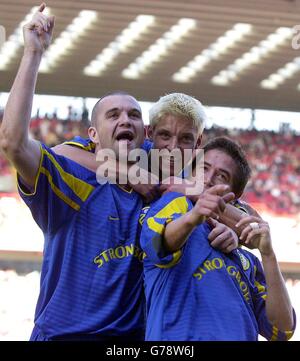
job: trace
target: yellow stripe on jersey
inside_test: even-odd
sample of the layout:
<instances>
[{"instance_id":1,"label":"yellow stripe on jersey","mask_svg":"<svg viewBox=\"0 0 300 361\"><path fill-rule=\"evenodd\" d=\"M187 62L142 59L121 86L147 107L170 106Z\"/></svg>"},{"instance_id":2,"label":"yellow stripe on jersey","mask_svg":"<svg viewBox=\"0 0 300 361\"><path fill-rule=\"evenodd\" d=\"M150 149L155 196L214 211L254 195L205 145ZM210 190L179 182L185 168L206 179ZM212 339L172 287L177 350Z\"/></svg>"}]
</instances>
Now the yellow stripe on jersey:
<instances>
[{"instance_id":1,"label":"yellow stripe on jersey","mask_svg":"<svg viewBox=\"0 0 300 361\"><path fill-rule=\"evenodd\" d=\"M286 339L288 340L293 336L294 332L295 331L284 331L285 335L286 335Z\"/></svg>"},{"instance_id":2,"label":"yellow stripe on jersey","mask_svg":"<svg viewBox=\"0 0 300 361\"><path fill-rule=\"evenodd\" d=\"M54 165L58 171L60 175L63 180L73 191L83 202L87 199L94 189L94 186L91 185L63 170L63 169L55 159L47 150L43 149L43 151L45 154Z\"/></svg>"},{"instance_id":3,"label":"yellow stripe on jersey","mask_svg":"<svg viewBox=\"0 0 300 361\"><path fill-rule=\"evenodd\" d=\"M83 145L83 144L71 141L67 141L62 144L64 145L73 145L80 148L85 149L87 148Z\"/></svg>"},{"instance_id":4,"label":"yellow stripe on jersey","mask_svg":"<svg viewBox=\"0 0 300 361\"><path fill-rule=\"evenodd\" d=\"M278 338L278 328L275 326L273 326L272 331L272 336L270 340L271 341L276 341Z\"/></svg>"},{"instance_id":5,"label":"yellow stripe on jersey","mask_svg":"<svg viewBox=\"0 0 300 361\"><path fill-rule=\"evenodd\" d=\"M155 264L155 266L156 266L163 269L167 269L172 267L176 265L179 261L181 257L182 253L182 251L180 250L176 251L172 256L173 256L173 260L171 261L167 264Z\"/></svg>"},{"instance_id":6,"label":"yellow stripe on jersey","mask_svg":"<svg viewBox=\"0 0 300 361\"><path fill-rule=\"evenodd\" d=\"M270 340L273 341L279 340L278 339L278 335L279 331L277 327L275 326L273 326L272 331L272 336ZM293 336L294 332L295 331L283 331L284 335L285 333L286 339L287 340L288 340Z\"/></svg>"},{"instance_id":7,"label":"yellow stripe on jersey","mask_svg":"<svg viewBox=\"0 0 300 361\"><path fill-rule=\"evenodd\" d=\"M83 149L87 151L91 151L95 149L95 143L91 142L86 146L78 142L72 141L67 141L63 143L65 145L69 145L78 147Z\"/></svg>"},{"instance_id":8,"label":"yellow stripe on jersey","mask_svg":"<svg viewBox=\"0 0 300 361\"><path fill-rule=\"evenodd\" d=\"M266 288L255 279L254 283L258 290L258 293L266 293ZM254 272L256 278L257 267L255 266L254 266ZM262 296L265 300L266 295L264 295L265 297Z\"/></svg>"},{"instance_id":9,"label":"yellow stripe on jersey","mask_svg":"<svg viewBox=\"0 0 300 361\"><path fill-rule=\"evenodd\" d=\"M42 167L40 171L42 173L46 176L53 192L61 199L67 204L71 207L77 211L80 209L80 206L75 202L67 196L53 183L53 179L52 176L48 170L43 167Z\"/></svg>"},{"instance_id":10,"label":"yellow stripe on jersey","mask_svg":"<svg viewBox=\"0 0 300 361\"><path fill-rule=\"evenodd\" d=\"M183 214L187 213L188 207L188 205L187 200L185 196L183 196L173 200L168 204L161 210L152 217L148 217L147 223L148 227L153 231L159 234L162 234L164 230L165 226L164 224L161 224L155 220L155 218L166 219L167 223L173 220L172 219L173 214Z\"/></svg>"},{"instance_id":11,"label":"yellow stripe on jersey","mask_svg":"<svg viewBox=\"0 0 300 361\"><path fill-rule=\"evenodd\" d=\"M153 231L161 235L163 234L165 226L164 224L161 224L155 221L153 217L149 217L151 218L148 218L147 223L148 227Z\"/></svg>"}]
</instances>

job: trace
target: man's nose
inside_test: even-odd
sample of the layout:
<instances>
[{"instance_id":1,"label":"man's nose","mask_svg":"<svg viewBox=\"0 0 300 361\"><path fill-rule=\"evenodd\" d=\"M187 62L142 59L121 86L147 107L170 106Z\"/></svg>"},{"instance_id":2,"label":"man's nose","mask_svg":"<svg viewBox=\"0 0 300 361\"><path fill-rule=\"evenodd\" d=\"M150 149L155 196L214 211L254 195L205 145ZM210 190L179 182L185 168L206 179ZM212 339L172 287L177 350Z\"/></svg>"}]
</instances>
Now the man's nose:
<instances>
[{"instance_id":1,"label":"man's nose","mask_svg":"<svg viewBox=\"0 0 300 361\"><path fill-rule=\"evenodd\" d=\"M177 148L178 146L177 138L176 137L172 137L169 141L169 142L167 147L169 151L171 151Z\"/></svg>"},{"instance_id":2,"label":"man's nose","mask_svg":"<svg viewBox=\"0 0 300 361\"><path fill-rule=\"evenodd\" d=\"M120 116L119 121L119 125L124 126L130 126L131 124L131 119L127 113L126 112L122 112L122 114Z\"/></svg>"}]
</instances>

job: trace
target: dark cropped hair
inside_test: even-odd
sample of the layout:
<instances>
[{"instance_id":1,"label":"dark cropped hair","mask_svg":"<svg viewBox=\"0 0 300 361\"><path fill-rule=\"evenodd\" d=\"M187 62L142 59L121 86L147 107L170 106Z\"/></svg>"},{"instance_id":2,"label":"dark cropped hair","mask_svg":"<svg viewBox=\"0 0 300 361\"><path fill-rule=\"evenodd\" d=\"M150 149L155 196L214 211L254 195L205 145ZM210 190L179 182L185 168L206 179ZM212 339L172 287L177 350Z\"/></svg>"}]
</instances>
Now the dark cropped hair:
<instances>
[{"instance_id":1,"label":"dark cropped hair","mask_svg":"<svg viewBox=\"0 0 300 361\"><path fill-rule=\"evenodd\" d=\"M251 169L248 162L245 154L243 150L240 145L230 139L226 137L217 137L207 143L203 148L205 153L210 150L216 149L221 151L225 153L231 157L235 163L236 167L236 171L234 172L233 183L233 188L232 190L235 194L237 198L241 196L244 190L251 175Z\"/></svg>"}]
</instances>

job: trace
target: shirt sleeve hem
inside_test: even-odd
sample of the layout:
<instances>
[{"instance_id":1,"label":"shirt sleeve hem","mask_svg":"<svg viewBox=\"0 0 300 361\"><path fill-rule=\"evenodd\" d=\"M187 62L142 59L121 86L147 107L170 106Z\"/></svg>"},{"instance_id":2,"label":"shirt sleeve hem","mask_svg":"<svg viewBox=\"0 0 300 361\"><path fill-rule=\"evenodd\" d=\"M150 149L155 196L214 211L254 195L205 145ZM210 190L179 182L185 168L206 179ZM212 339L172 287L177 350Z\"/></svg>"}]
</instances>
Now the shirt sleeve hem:
<instances>
[{"instance_id":1,"label":"shirt sleeve hem","mask_svg":"<svg viewBox=\"0 0 300 361\"><path fill-rule=\"evenodd\" d=\"M19 174L17 174L17 186L19 191L22 195L27 197L30 196L34 196L36 193L38 183L40 176L42 166L43 162L44 154L41 143L40 144L40 148L41 156L38 171L36 175L34 186L32 192L28 192L24 189L26 185L26 184L21 181L21 178Z\"/></svg>"}]
</instances>

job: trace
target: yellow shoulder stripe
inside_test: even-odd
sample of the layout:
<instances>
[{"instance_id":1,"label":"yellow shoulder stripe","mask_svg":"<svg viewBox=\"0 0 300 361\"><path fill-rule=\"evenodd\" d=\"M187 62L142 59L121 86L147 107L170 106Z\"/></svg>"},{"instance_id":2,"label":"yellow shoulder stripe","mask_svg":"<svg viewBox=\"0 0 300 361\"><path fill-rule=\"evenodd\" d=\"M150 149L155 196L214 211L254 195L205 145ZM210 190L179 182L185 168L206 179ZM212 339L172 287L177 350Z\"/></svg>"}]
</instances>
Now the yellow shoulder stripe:
<instances>
[{"instance_id":1,"label":"yellow shoulder stripe","mask_svg":"<svg viewBox=\"0 0 300 361\"><path fill-rule=\"evenodd\" d=\"M77 211L81 208L80 207L77 203L73 201L67 196L57 187L55 185L53 182L53 180L52 176L48 170L41 166L40 173L43 173L47 178L53 192L67 204L71 207Z\"/></svg>"},{"instance_id":2,"label":"yellow shoulder stripe","mask_svg":"<svg viewBox=\"0 0 300 361\"><path fill-rule=\"evenodd\" d=\"M92 142L87 145L86 146L78 142L72 141L67 141L62 144L67 145L73 145L77 147L81 148L88 151L96 149L95 148L95 144Z\"/></svg>"},{"instance_id":3,"label":"yellow shoulder stripe","mask_svg":"<svg viewBox=\"0 0 300 361\"><path fill-rule=\"evenodd\" d=\"M80 148L84 149L86 148L83 144L71 141L66 141L62 144L65 145L73 145Z\"/></svg>"},{"instance_id":4,"label":"yellow shoulder stripe","mask_svg":"<svg viewBox=\"0 0 300 361\"><path fill-rule=\"evenodd\" d=\"M183 251L180 250L176 251L173 255L173 260L169 262L171 263L165 264L155 264L155 266L156 266L163 269L167 269L172 267L176 265L179 261L181 257L182 253L182 252Z\"/></svg>"},{"instance_id":5,"label":"yellow shoulder stripe","mask_svg":"<svg viewBox=\"0 0 300 361\"><path fill-rule=\"evenodd\" d=\"M168 222L172 221L172 216L177 213L182 214L183 214L187 213L188 207L188 205L187 200L185 196L181 196L181 197L174 199L161 210L152 217L148 217L147 223L148 227L153 231L159 234L162 234L164 230L165 226L164 224L161 224L155 220L155 218L166 219L168 224Z\"/></svg>"},{"instance_id":6,"label":"yellow shoulder stripe","mask_svg":"<svg viewBox=\"0 0 300 361\"><path fill-rule=\"evenodd\" d=\"M63 170L63 169L51 154L45 149L43 149L43 152L55 166L64 182L70 187L73 191L83 202L87 199L94 189L94 186L91 185Z\"/></svg>"}]
</instances>

